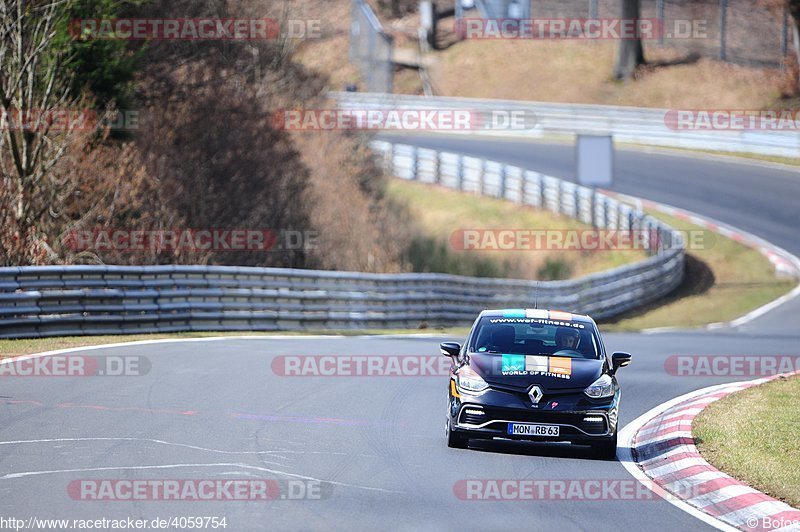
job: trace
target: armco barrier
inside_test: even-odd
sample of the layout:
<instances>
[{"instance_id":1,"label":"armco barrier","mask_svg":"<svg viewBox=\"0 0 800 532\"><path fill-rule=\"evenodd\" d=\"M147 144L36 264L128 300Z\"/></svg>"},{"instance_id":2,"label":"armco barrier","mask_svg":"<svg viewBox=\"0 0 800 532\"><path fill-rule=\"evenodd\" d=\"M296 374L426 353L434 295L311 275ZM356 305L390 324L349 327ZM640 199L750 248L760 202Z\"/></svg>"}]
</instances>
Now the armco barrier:
<instances>
[{"instance_id":1,"label":"armco barrier","mask_svg":"<svg viewBox=\"0 0 800 532\"><path fill-rule=\"evenodd\" d=\"M737 130L725 131L675 130L668 127L666 121L668 110L662 109L576 104L569 104L447 97L429 97L376 93L330 93L343 109L465 109L487 113L494 111L525 111L532 124L532 128L519 130L504 129L459 132L465 134L476 133L498 137L537 138L550 134L585 134L612 135L615 141L666 147L792 157L800 157L800 135L794 131ZM446 131L451 134L458 131Z\"/></svg>"},{"instance_id":2,"label":"armco barrier","mask_svg":"<svg viewBox=\"0 0 800 532\"><path fill-rule=\"evenodd\" d=\"M374 143L374 148L397 177L439 184L553 210L601 228L644 231L651 236L651 256L640 262L571 280L542 282L465 277L441 274L384 274L288 269L202 266L52 266L0 268L0 339L67 335L196 331L257 331L327 329L414 328L422 325L469 325L483 308L531 307L536 299L540 308L555 308L607 318L655 300L669 293L682 282L684 253L681 235L657 220L617 200L581 186L500 163L386 143Z\"/></svg>"}]
</instances>

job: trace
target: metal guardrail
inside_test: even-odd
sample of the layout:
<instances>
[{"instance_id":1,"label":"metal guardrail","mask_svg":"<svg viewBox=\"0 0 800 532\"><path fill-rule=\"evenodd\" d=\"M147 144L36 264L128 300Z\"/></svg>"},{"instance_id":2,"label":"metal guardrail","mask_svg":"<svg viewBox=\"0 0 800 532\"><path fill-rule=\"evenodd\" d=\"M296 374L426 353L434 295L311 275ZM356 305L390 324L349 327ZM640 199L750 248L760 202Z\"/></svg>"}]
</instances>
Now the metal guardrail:
<instances>
[{"instance_id":1,"label":"metal guardrail","mask_svg":"<svg viewBox=\"0 0 800 532\"><path fill-rule=\"evenodd\" d=\"M255 331L327 329L416 328L422 325L469 325L483 308L531 307L535 298L541 307L558 308L607 318L653 301L672 291L682 281L684 252L681 235L659 221L615 199L574 184L494 162L385 143L375 143L376 150L398 177L435 183L546 208L608 229L643 230L658 236L650 241L653 255L640 262L571 280L542 282L519 280L475 278L441 274L384 274L268 268L195 266L53 266L0 268L0 338L192 331Z\"/></svg>"},{"instance_id":2,"label":"metal guardrail","mask_svg":"<svg viewBox=\"0 0 800 532\"><path fill-rule=\"evenodd\" d=\"M589 134L612 135L615 141L657 146L793 157L800 157L800 135L790 131L768 131L760 130L722 131L676 130L667 126L667 117L670 110L611 106L442 97L429 97L374 93L331 93L344 109L427 109L470 110L483 113L495 111L525 111L526 115L535 117L533 126L526 129L485 129L465 131L445 131L449 134L458 133L517 138L540 138L549 134Z\"/></svg>"}]
</instances>

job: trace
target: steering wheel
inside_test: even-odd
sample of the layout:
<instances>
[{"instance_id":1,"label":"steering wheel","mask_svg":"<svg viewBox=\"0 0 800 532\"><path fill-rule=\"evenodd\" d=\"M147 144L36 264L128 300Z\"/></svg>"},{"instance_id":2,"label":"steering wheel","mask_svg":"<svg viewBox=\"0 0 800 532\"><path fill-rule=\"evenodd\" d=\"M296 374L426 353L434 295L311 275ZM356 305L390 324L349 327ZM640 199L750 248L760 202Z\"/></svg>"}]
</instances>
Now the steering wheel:
<instances>
[{"instance_id":1,"label":"steering wheel","mask_svg":"<svg viewBox=\"0 0 800 532\"><path fill-rule=\"evenodd\" d=\"M551 356L560 356L574 358L575 354L579 355L583 357L577 350L571 349L562 349L553 353Z\"/></svg>"},{"instance_id":2,"label":"steering wheel","mask_svg":"<svg viewBox=\"0 0 800 532\"><path fill-rule=\"evenodd\" d=\"M491 352L502 353L502 351L499 346L492 344L487 344L479 348L478 352Z\"/></svg>"}]
</instances>

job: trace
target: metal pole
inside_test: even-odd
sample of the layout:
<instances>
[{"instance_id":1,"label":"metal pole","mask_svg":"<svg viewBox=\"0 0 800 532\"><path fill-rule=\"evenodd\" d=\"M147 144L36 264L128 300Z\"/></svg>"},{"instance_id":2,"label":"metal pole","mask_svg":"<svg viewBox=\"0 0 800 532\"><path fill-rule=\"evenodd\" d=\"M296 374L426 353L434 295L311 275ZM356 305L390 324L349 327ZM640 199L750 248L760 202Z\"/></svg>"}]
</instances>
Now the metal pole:
<instances>
[{"instance_id":1,"label":"metal pole","mask_svg":"<svg viewBox=\"0 0 800 532\"><path fill-rule=\"evenodd\" d=\"M664 0L657 0L656 6L657 14L657 20L660 26L659 31L659 44L662 45L664 44L665 22L665 9Z\"/></svg>"},{"instance_id":2,"label":"metal pole","mask_svg":"<svg viewBox=\"0 0 800 532\"><path fill-rule=\"evenodd\" d=\"M728 0L720 0L720 60L725 61L727 60L726 48L727 18L727 14Z\"/></svg>"},{"instance_id":3,"label":"metal pole","mask_svg":"<svg viewBox=\"0 0 800 532\"><path fill-rule=\"evenodd\" d=\"M376 92L381 89L376 89L374 75L376 63L375 52L376 54L376 34L374 29L368 24L367 53L367 57L366 61L367 67L367 72L362 71L362 75L365 75L367 79L367 85L369 91Z\"/></svg>"},{"instance_id":4,"label":"metal pole","mask_svg":"<svg viewBox=\"0 0 800 532\"><path fill-rule=\"evenodd\" d=\"M783 20L781 36L781 70L786 70L786 65L784 60L788 52L788 33L789 15L788 6L784 4L783 16Z\"/></svg>"}]
</instances>

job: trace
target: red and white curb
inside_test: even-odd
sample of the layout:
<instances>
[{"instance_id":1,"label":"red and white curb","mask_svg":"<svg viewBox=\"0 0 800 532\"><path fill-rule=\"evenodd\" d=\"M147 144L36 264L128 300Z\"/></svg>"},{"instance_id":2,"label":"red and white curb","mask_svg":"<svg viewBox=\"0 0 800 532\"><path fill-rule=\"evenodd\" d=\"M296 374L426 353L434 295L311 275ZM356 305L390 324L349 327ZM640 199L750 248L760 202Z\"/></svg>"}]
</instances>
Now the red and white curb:
<instances>
[{"instance_id":1,"label":"red and white curb","mask_svg":"<svg viewBox=\"0 0 800 532\"><path fill-rule=\"evenodd\" d=\"M785 376L799 374L795 372L744 382L714 386L678 398L642 416L624 429L631 461L623 464L631 472L631 464L638 469L637 479L647 478L664 491L660 495L685 510L692 509L690 513L723 530L759 531L764 530L800 531L800 511L757 490L719 471L703 459L694 444L691 428L693 419L708 405L729 394ZM699 511L707 517L701 518Z\"/></svg>"}]
</instances>

